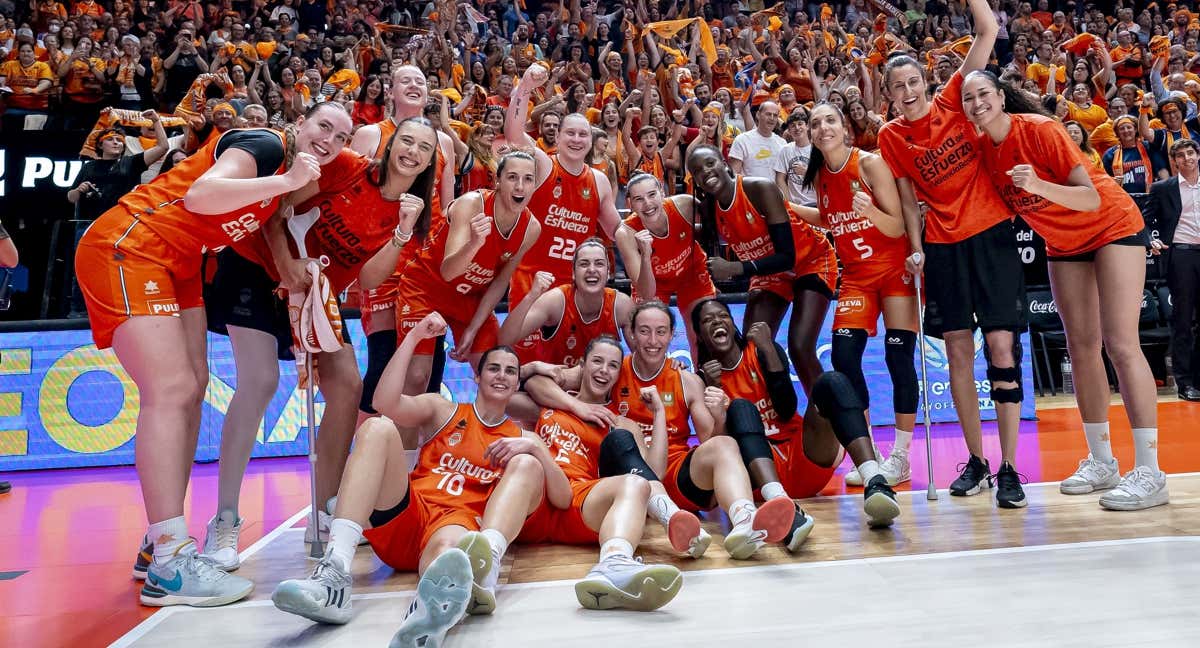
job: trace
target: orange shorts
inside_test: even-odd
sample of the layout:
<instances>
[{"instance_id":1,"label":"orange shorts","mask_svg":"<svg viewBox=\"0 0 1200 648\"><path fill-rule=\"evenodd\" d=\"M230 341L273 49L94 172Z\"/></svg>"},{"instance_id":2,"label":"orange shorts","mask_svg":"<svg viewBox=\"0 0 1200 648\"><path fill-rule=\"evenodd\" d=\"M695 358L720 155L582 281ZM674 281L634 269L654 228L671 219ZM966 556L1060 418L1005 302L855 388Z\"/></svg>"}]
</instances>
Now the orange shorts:
<instances>
[{"instance_id":1,"label":"orange shorts","mask_svg":"<svg viewBox=\"0 0 1200 648\"><path fill-rule=\"evenodd\" d=\"M795 433L788 438L777 441L769 437L770 445L780 482L791 498L803 499L815 496L828 484L836 469L838 462L828 467L822 467L815 464L806 456L803 446L803 433Z\"/></svg>"},{"instance_id":2,"label":"orange shorts","mask_svg":"<svg viewBox=\"0 0 1200 648\"><path fill-rule=\"evenodd\" d=\"M585 522L582 515L582 506L594 487L599 483L599 479L583 481L572 481L570 485L572 492L571 505L566 509L555 509L545 497L534 512L527 518L517 539L519 543L557 543L573 545L593 545L599 542L598 532L590 528Z\"/></svg>"},{"instance_id":3,"label":"orange shorts","mask_svg":"<svg viewBox=\"0 0 1200 648\"><path fill-rule=\"evenodd\" d=\"M371 313L395 308L400 278L400 274L393 274L377 287L372 289L359 289L360 310L365 319Z\"/></svg>"},{"instance_id":4,"label":"orange shorts","mask_svg":"<svg viewBox=\"0 0 1200 648\"><path fill-rule=\"evenodd\" d=\"M419 490L410 490L408 494L409 502L403 511L383 525L363 530L364 535L381 561L398 571L416 571L422 551L434 533L443 527L455 525L463 527L470 531L480 530L480 517L472 509L447 507L426 501Z\"/></svg>"},{"instance_id":5,"label":"orange shorts","mask_svg":"<svg viewBox=\"0 0 1200 648\"><path fill-rule=\"evenodd\" d=\"M691 315L683 310L690 305L704 299L715 297L718 292L708 272L698 274L690 280L682 280L667 284L659 285L656 296L663 303L669 304L671 296L675 294L677 306L685 320Z\"/></svg>"},{"instance_id":6,"label":"orange shorts","mask_svg":"<svg viewBox=\"0 0 1200 648\"><path fill-rule=\"evenodd\" d=\"M463 336L473 314L477 300L464 300L461 296L449 297L460 302L468 302L465 307L452 307L450 302L438 304L438 300L419 292L411 295L401 295L397 300L396 323L399 341L427 315L435 310L442 315L451 331L456 344L459 339ZM480 328L469 350L472 354L485 352L498 344L499 323L494 314L489 314ZM436 349L437 337L420 341L415 351L418 355L432 355ZM463 313L472 313L464 318Z\"/></svg>"},{"instance_id":7,"label":"orange shorts","mask_svg":"<svg viewBox=\"0 0 1200 648\"><path fill-rule=\"evenodd\" d=\"M796 288L807 288L832 297L837 286L838 270L836 257L831 250L810 259L798 259L793 271L752 277L749 284L749 291L766 291L776 294L789 303L795 300Z\"/></svg>"},{"instance_id":8,"label":"orange shorts","mask_svg":"<svg viewBox=\"0 0 1200 648\"><path fill-rule=\"evenodd\" d=\"M877 325L883 306L883 299L889 297L915 297L916 291L911 276L902 265L892 271L869 278L845 277L838 295L833 328L865 329L870 337L877 333Z\"/></svg>"},{"instance_id":9,"label":"orange shorts","mask_svg":"<svg viewBox=\"0 0 1200 648\"><path fill-rule=\"evenodd\" d=\"M679 485L679 479L685 462L693 448L680 446L678 449L674 447L669 448L665 474L659 476L668 495L681 509L696 512L710 508L694 502L684 494Z\"/></svg>"},{"instance_id":10,"label":"orange shorts","mask_svg":"<svg viewBox=\"0 0 1200 648\"><path fill-rule=\"evenodd\" d=\"M111 347L114 332L122 323L135 316L179 316L184 309L203 307L203 288L200 254L191 262L183 260L159 237L118 206L101 216L85 233L76 252L76 273L86 305L96 346L101 349Z\"/></svg>"}]
</instances>

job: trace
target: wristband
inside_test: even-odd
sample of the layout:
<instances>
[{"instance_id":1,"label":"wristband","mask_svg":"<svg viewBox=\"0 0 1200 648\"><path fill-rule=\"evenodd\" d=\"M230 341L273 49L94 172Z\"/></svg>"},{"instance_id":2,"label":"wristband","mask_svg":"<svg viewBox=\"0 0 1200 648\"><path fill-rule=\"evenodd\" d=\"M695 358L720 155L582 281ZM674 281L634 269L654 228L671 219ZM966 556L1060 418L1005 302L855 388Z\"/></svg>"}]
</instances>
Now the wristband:
<instances>
[{"instance_id":1,"label":"wristband","mask_svg":"<svg viewBox=\"0 0 1200 648\"><path fill-rule=\"evenodd\" d=\"M413 236L412 232L405 233L397 226L393 234L391 241L392 245L397 248L401 248L411 240Z\"/></svg>"},{"instance_id":2,"label":"wristband","mask_svg":"<svg viewBox=\"0 0 1200 648\"><path fill-rule=\"evenodd\" d=\"M1152 115L1154 112L1154 110L1150 108L1142 105L1139 109L1139 113L1143 115Z\"/></svg>"}]
</instances>

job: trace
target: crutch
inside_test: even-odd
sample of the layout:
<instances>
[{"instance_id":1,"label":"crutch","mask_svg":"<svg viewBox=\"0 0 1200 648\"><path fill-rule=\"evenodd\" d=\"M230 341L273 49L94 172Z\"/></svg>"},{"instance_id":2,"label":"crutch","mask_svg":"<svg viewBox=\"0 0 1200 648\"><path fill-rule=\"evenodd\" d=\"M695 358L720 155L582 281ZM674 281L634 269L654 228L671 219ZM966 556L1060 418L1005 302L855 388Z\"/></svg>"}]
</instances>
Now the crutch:
<instances>
[{"instance_id":1,"label":"crutch","mask_svg":"<svg viewBox=\"0 0 1200 648\"><path fill-rule=\"evenodd\" d=\"M922 286L922 273L914 273L914 282L918 307L918 347L920 351L922 396L921 395L923 413L928 475L927 500L934 501L938 499L934 476L932 444L931 437L931 424L925 343L924 324L924 306ZM916 264L922 261L921 253L914 253L911 257Z\"/></svg>"},{"instance_id":2,"label":"crutch","mask_svg":"<svg viewBox=\"0 0 1200 648\"><path fill-rule=\"evenodd\" d=\"M305 369L307 377L307 384L305 390L306 420L310 474L310 495L311 499L310 522L313 533L313 541L310 546L309 557L318 560L324 557L325 551L324 544L320 537L319 513L322 508L318 500L316 480L317 476L317 466L315 400L316 387L314 377L313 352L305 349ZM320 214L319 208L303 214L292 214L287 220L287 226L301 258L307 257L305 236Z\"/></svg>"}]
</instances>

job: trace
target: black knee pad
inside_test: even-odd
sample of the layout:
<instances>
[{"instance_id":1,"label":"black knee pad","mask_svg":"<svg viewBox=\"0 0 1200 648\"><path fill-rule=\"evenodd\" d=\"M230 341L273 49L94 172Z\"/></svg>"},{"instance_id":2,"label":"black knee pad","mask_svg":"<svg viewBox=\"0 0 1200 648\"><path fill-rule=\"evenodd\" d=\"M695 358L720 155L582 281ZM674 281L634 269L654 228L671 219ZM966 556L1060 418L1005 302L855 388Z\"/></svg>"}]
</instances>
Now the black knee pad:
<instances>
[{"instance_id":1,"label":"black knee pad","mask_svg":"<svg viewBox=\"0 0 1200 648\"><path fill-rule=\"evenodd\" d=\"M1023 399L1022 372L1020 365L1023 350L1019 338L1019 333L1014 332L1012 351L1014 366L1010 367L998 367L993 364L990 349L985 342L984 349L987 366L986 375L991 385L991 398L996 403L1021 403ZM996 388L996 382L1015 382L1017 386L1013 388Z\"/></svg>"},{"instance_id":2,"label":"black knee pad","mask_svg":"<svg viewBox=\"0 0 1200 648\"><path fill-rule=\"evenodd\" d=\"M690 466L695 453L695 448L688 452L683 462L677 478L677 486L681 494L701 509L707 509L714 505L715 498L715 491L701 488L695 484L690 475Z\"/></svg>"},{"instance_id":3,"label":"black knee pad","mask_svg":"<svg viewBox=\"0 0 1200 648\"><path fill-rule=\"evenodd\" d=\"M375 391L383 372L395 351L397 344L397 334L395 330L377 331L367 336L368 361L367 368L362 380L363 386L359 409L364 412L372 414L377 413L372 404Z\"/></svg>"},{"instance_id":4,"label":"black knee pad","mask_svg":"<svg viewBox=\"0 0 1200 648\"><path fill-rule=\"evenodd\" d=\"M829 420L837 439L845 447L857 439L870 436L864 413L865 405L861 400L848 377L839 372L826 372L820 375L812 388L812 402L822 416Z\"/></svg>"},{"instance_id":5,"label":"black knee pad","mask_svg":"<svg viewBox=\"0 0 1200 648\"><path fill-rule=\"evenodd\" d=\"M426 389L426 393L440 393L446 364L445 337L443 334L437 338L435 342L435 350L432 358L432 362L429 379Z\"/></svg>"},{"instance_id":6,"label":"black knee pad","mask_svg":"<svg viewBox=\"0 0 1200 648\"><path fill-rule=\"evenodd\" d=\"M894 412L901 414L916 414L919 398L919 384L914 362L914 355L918 338L915 332L901 329L887 329L885 339L885 360L893 385Z\"/></svg>"},{"instance_id":7,"label":"black knee pad","mask_svg":"<svg viewBox=\"0 0 1200 648\"><path fill-rule=\"evenodd\" d=\"M862 360L868 338L867 331L863 329L838 328L834 330L833 335L831 353L831 360L834 370L848 378L858 396L864 404L864 408L869 405L869 394L862 368Z\"/></svg>"},{"instance_id":8,"label":"black knee pad","mask_svg":"<svg viewBox=\"0 0 1200 648\"><path fill-rule=\"evenodd\" d=\"M762 418L755 405L748 400L740 398L732 401L728 409L726 417L726 434L736 441L743 461L747 466L756 459L772 459L771 449L765 433L765 428Z\"/></svg>"},{"instance_id":9,"label":"black knee pad","mask_svg":"<svg viewBox=\"0 0 1200 648\"><path fill-rule=\"evenodd\" d=\"M600 446L598 465L600 477L606 477L630 474L639 475L649 481L660 481L660 479L644 460L632 432L622 428L613 428L605 437Z\"/></svg>"}]
</instances>

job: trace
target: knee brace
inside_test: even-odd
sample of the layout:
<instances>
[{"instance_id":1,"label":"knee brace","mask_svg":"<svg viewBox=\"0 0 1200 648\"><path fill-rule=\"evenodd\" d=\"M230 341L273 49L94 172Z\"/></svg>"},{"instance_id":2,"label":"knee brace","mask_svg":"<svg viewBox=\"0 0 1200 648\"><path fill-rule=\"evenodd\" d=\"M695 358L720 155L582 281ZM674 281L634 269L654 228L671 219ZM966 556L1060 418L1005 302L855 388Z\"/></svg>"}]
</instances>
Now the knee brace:
<instances>
[{"instance_id":1,"label":"knee brace","mask_svg":"<svg viewBox=\"0 0 1200 648\"><path fill-rule=\"evenodd\" d=\"M613 428L605 437L601 443L598 464L600 477L607 477L628 474L640 475L648 481L660 481L660 479L644 460L632 432L622 428Z\"/></svg>"},{"instance_id":2,"label":"knee brace","mask_svg":"<svg viewBox=\"0 0 1200 648\"><path fill-rule=\"evenodd\" d=\"M426 389L426 393L440 393L443 380L443 376L446 364L445 337L443 334L436 339L429 379Z\"/></svg>"},{"instance_id":3,"label":"knee brace","mask_svg":"<svg viewBox=\"0 0 1200 648\"><path fill-rule=\"evenodd\" d=\"M834 370L844 375L850 383L866 408L869 404L869 394L862 368L862 360L868 337L866 330L860 329L838 328L833 331L831 354L831 360Z\"/></svg>"},{"instance_id":4,"label":"knee brace","mask_svg":"<svg viewBox=\"0 0 1200 648\"><path fill-rule=\"evenodd\" d=\"M1012 355L1014 367L998 367L993 364L990 347L985 342L984 352L987 363L986 375L991 385L991 397L994 403L1021 403L1023 399L1022 372L1020 366L1022 355L1022 347L1017 332L1013 332ZM996 388L996 382L1015 382L1017 386L1013 388Z\"/></svg>"},{"instance_id":5,"label":"knee brace","mask_svg":"<svg viewBox=\"0 0 1200 648\"><path fill-rule=\"evenodd\" d=\"M751 462L757 459L772 459L771 449L765 433L765 429L762 418L754 404L748 400L740 398L732 401L728 409L726 420L726 433L736 441L744 464L749 466Z\"/></svg>"},{"instance_id":6,"label":"knee brace","mask_svg":"<svg viewBox=\"0 0 1200 648\"><path fill-rule=\"evenodd\" d=\"M368 361L367 368L362 380L363 386L359 407L361 411L373 414L377 413L372 404L375 391L383 372L395 351L397 343L397 332L393 329L391 330L377 331L367 336Z\"/></svg>"},{"instance_id":7,"label":"knee brace","mask_svg":"<svg viewBox=\"0 0 1200 648\"><path fill-rule=\"evenodd\" d=\"M839 372L826 372L820 375L812 388L811 399L821 416L829 420L837 439L844 447L850 445L856 439L869 436L865 417L863 413L865 405L858 396L854 387L848 377Z\"/></svg>"},{"instance_id":8,"label":"knee brace","mask_svg":"<svg viewBox=\"0 0 1200 648\"><path fill-rule=\"evenodd\" d=\"M916 414L919 396L919 384L914 362L914 357L917 341L916 332L899 329L887 329L885 339L885 361L892 381L893 391L894 411L899 414Z\"/></svg>"}]
</instances>

